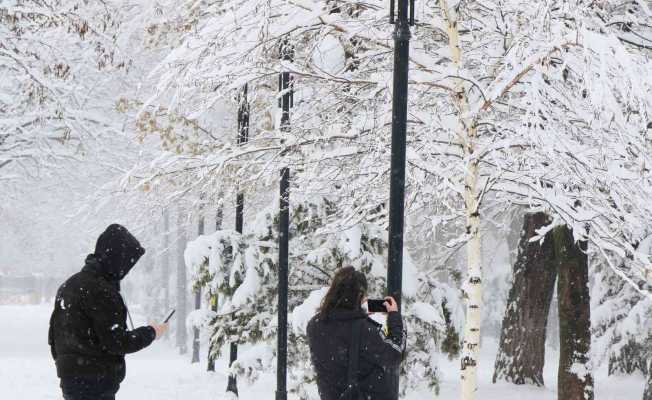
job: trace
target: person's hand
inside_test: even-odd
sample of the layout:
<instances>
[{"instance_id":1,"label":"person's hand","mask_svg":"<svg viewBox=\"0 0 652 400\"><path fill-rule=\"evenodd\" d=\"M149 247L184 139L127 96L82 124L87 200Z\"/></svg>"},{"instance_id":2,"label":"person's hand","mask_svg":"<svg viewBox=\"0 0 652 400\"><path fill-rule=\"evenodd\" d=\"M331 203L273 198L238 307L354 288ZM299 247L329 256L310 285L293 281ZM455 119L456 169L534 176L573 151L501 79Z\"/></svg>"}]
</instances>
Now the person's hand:
<instances>
[{"instance_id":1,"label":"person's hand","mask_svg":"<svg viewBox=\"0 0 652 400\"><path fill-rule=\"evenodd\" d=\"M164 333L169 329L169 324L167 323L160 324L154 323L150 323L150 326L154 329L156 333L156 338L154 339L158 339L161 338Z\"/></svg>"},{"instance_id":2,"label":"person's hand","mask_svg":"<svg viewBox=\"0 0 652 400\"><path fill-rule=\"evenodd\" d=\"M383 304L385 307L388 313L393 312L398 312L398 306L394 298L390 296L385 297L385 301L386 300Z\"/></svg>"}]
</instances>

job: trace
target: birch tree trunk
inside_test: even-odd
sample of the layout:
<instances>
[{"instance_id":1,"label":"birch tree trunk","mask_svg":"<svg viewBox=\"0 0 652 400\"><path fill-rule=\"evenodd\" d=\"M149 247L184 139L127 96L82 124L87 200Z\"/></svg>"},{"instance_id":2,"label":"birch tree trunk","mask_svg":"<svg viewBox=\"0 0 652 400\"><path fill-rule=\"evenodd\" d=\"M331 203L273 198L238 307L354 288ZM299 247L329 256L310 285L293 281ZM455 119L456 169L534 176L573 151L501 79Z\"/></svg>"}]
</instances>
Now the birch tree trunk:
<instances>
[{"instance_id":1,"label":"birch tree trunk","mask_svg":"<svg viewBox=\"0 0 652 400\"><path fill-rule=\"evenodd\" d=\"M187 239L187 235L185 229L183 208L179 207L178 211L177 222L178 241L177 250L177 315L176 319L177 323L177 329L176 344L179 350L182 355L187 353L187 332L186 328L187 308L187 292L186 269L184 255Z\"/></svg>"},{"instance_id":2,"label":"birch tree trunk","mask_svg":"<svg viewBox=\"0 0 652 400\"><path fill-rule=\"evenodd\" d=\"M453 99L458 116L457 135L464 152L464 158L467 162L464 180L464 202L466 218L466 229L468 240L466 245L467 265L467 276L463 286L464 296L466 303L466 316L462 349L461 368L461 400L474 400L477 389L477 370L480 340L482 289L481 246L479 204L479 186L478 159L476 154L477 127L474 120L469 118L469 104L467 92L462 79L455 79ZM458 14L454 8L449 8L446 0L439 0L439 5L442 11L447 30L450 52L455 71L460 75L461 71L461 56L458 26Z\"/></svg>"},{"instance_id":3,"label":"birch tree trunk","mask_svg":"<svg viewBox=\"0 0 652 400\"><path fill-rule=\"evenodd\" d=\"M469 163L465 183L466 228L470 238L467 243L467 277L465 283L465 298L467 305L462 352L461 369L462 400L474 400L477 389L477 369L480 341L481 308L482 296L481 243L479 232L480 223L478 210L477 189L478 168L477 163L473 161Z\"/></svg>"},{"instance_id":4,"label":"birch tree trunk","mask_svg":"<svg viewBox=\"0 0 652 400\"><path fill-rule=\"evenodd\" d=\"M560 226L553 230L555 245L555 256L558 262L558 293L560 332L560 357L558 371L558 400L594 400L593 380L589 361L591 340L590 329L590 295L588 285L588 258L586 253L587 242L575 243L571 231L565 226Z\"/></svg>"},{"instance_id":5,"label":"birch tree trunk","mask_svg":"<svg viewBox=\"0 0 652 400\"><path fill-rule=\"evenodd\" d=\"M557 268L555 263L553 238L550 232L542 243L529 241L536 234L536 230L549 223L549 217L544 213L525 214L518 249L518 254L514 266L513 283L509 294L501 331L500 343L495 365L493 381L503 380L517 384L529 384L544 386L543 371L545 351L546 331L557 274Z\"/></svg>"}]
</instances>

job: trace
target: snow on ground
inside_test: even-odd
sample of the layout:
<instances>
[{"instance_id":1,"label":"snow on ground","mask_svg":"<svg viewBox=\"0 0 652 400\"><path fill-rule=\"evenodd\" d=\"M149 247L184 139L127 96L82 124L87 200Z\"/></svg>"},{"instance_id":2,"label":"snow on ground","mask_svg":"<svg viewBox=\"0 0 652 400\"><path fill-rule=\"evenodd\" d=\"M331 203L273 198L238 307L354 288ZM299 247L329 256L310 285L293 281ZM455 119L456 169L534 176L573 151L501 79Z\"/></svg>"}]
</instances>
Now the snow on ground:
<instances>
[{"instance_id":1,"label":"snow on ground","mask_svg":"<svg viewBox=\"0 0 652 400\"><path fill-rule=\"evenodd\" d=\"M47 330L51 305L34 306L0 306L0 399L37 400L48 400L61 399L56 374L47 343ZM187 357L181 357L167 342L155 342L151 347L135 354L127 356L127 376L117 397L120 400L140 400L145 399L168 400L221 400L226 386L226 377L221 371L225 371L225 360L218 361L215 373L206 373L205 363L190 365ZM486 340L483 344L480 373L478 400L556 400L556 361L555 354L548 359L545 371L546 388L520 387L503 383L490 384L496 345L494 341ZM596 400L637 400L642 398L644 380L641 376L625 377L606 377L605 371L601 369L598 373ZM459 399L457 363L442 359L440 366L442 370L443 381L439 400L455 400ZM276 380L273 375L266 375L254 385L240 384L241 400L273 399ZM408 394L408 400L422 400L434 397L426 391L418 391Z\"/></svg>"}]
</instances>

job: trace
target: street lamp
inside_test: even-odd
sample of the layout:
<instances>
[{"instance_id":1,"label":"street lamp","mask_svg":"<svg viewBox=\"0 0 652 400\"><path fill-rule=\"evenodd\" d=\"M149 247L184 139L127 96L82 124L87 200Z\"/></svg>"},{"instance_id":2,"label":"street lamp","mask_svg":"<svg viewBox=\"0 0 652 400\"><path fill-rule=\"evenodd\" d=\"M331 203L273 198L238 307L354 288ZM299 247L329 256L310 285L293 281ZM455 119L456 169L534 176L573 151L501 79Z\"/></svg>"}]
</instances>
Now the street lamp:
<instances>
[{"instance_id":1,"label":"street lamp","mask_svg":"<svg viewBox=\"0 0 652 400\"><path fill-rule=\"evenodd\" d=\"M278 322L277 345L277 381L276 400L287 400L287 341L288 297L289 211L289 183L290 173L289 168L283 167L280 173L279 247L278 300ZM279 73L279 91L281 95L279 99L279 105L281 109L281 115L280 128L281 132L290 132L290 109L293 105L292 77L286 70ZM294 58L294 49L287 36L282 39L280 47L280 59L285 61L292 62Z\"/></svg>"},{"instance_id":2,"label":"street lamp","mask_svg":"<svg viewBox=\"0 0 652 400\"><path fill-rule=\"evenodd\" d=\"M248 99L248 85L245 84L240 95L237 96L238 104L238 130L236 140L239 146L248 142L249 136L249 119L250 115ZM244 194L240 189L236 196L235 230L242 235L244 220ZM226 391L238 395L237 382L237 377L233 374L229 374L227 387ZM237 343L232 342L230 345L230 352L229 367L237 360L238 348Z\"/></svg>"},{"instance_id":3,"label":"street lamp","mask_svg":"<svg viewBox=\"0 0 652 400\"><path fill-rule=\"evenodd\" d=\"M387 293L396 299L400 309L401 301L404 218L406 142L409 56L409 44L411 36L410 26L414 24L414 0L390 0L390 22L396 26L393 35L395 45L394 56L392 115L391 171L390 180L389 223L387 285ZM398 400L398 376L395 377L396 384L394 398ZM396 1L398 1L398 11L395 15L396 7Z\"/></svg>"}]
</instances>

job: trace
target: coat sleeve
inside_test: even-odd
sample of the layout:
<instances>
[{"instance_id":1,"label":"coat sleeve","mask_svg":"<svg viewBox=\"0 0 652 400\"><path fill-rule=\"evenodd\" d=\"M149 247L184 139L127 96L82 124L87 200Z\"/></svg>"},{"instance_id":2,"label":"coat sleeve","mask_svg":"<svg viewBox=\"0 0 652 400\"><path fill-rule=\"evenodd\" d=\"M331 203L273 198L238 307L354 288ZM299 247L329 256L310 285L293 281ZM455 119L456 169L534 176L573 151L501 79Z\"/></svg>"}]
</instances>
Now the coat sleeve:
<instances>
[{"instance_id":1,"label":"coat sleeve","mask_svg":"<svg viewBox=\"0 0 652 400\"><path fill-rule=\"evenodd\" d=\"M84 307L87 315L92 321L93 328L99 340L101 346L103 350L111 354L118 355L122 355L136 352L150 345L155 338L156 334L154 329L150 326L143 326L130 331L126 329L124 321L121 321L120 311L124 306L119 295L108 290L100 289L96 294L87 300Z\"/></svg>"},{"instance_id":2,"label":"coat sleeve","mask_svg":"<svg viewBox=\"0 0 652 400\"><path fill-rule=\"evenodd\" d=\"M367 329L363 330L363 340L361 344L361 353L362 357L384 369L391 367L395 367L399 365L405 351L407 335L400 313L396 312L392 312L388 314L387 323L387 334L384 330L384 327L380 325L375 325L368 324Z\"/></svg>"},{"instance_id":3,"label":"coat sleeve","mask_svg":"<svg viewBox=\"0 0 652 400\"><path fill-rule=\"evenodd\" d=\"M56 360L57 356L56 350L55 348L54 333L53 329L54 313L57 311L54 311L50 319L50 321L48 333L48 344L50 347L51 354L53 359Z\"/></svg>"}]
</instances>

